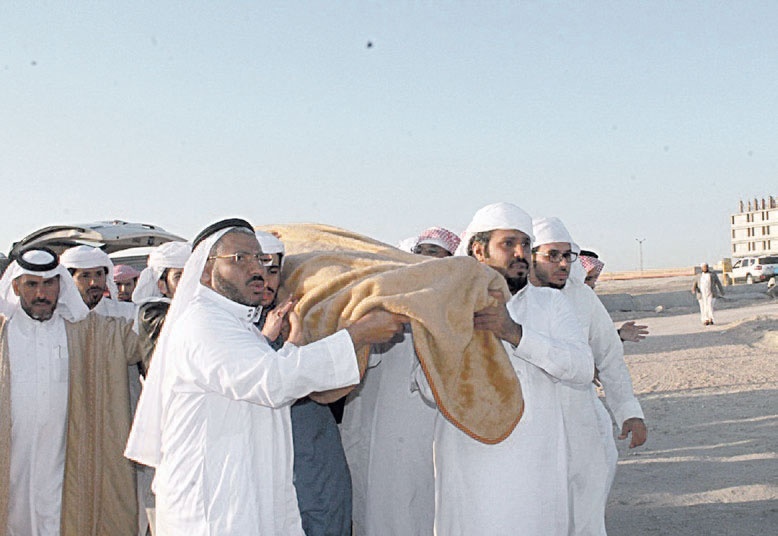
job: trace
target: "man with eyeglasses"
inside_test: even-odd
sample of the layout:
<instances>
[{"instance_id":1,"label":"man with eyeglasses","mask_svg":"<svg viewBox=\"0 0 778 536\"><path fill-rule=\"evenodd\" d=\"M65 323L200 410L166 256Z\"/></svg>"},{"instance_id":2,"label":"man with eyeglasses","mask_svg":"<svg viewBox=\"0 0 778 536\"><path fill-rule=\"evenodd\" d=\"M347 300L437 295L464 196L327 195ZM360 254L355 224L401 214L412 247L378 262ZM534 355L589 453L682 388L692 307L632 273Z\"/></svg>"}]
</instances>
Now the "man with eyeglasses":
<instances>
[{"instance_id":1,"label":"man with eyeglasses","mask_svg":"<svg viewBox=\"0 0 778 536\"><path fill-rule=\"evenodd\" d=\"M492 534L528 534L550 536L567 536L569 526L567 433L564 426L559 390L571 385L581 388L591 383L594 373L591 351L569 304L559 292L527 285L532 237L532 218L516 205L496 202L477 211L465 232L457 254L470 256L505 276L512 296L494 296L496 304L475 314L473 328L492 332L501 339L521 385L525 413L514 429L503 441L493 445L481 443L465 434L439 412L436 416L434 436L435 486L435 534L450 535ZM431 390L421 374L415 378L426 399L434 400Z\"/></svg>"},{"instance_id":2,"label":"man with eyeglasses","mask_svg":"<svg viewBox=\"0 0 778 536\"><path fill-rule=\"evenodd\" d=\"M578 247L561 221L552 217L533 220L533 233L536 239L532 251L532 267L530 279L534 285L559 290L571 303L589 341L598 377L605 392L605 402L622 430L618 439L625 439L631 434L630 449L642 445L646 440L647 432L641 407L633 392L631 378L624 360L623 345L607 311L590 287L584 283L585 271L578 261ZM567 389L560 390L565 427L569 432L570 449L568 461L572 518L571 535L606 535L604 515L608 495L615 473L618 454L615 445L611 420L603 405L598 399L594 383L586 385L569 385Z\"/></svg>"},{"instance_id":3,"label":"man with eyeglasses","mask_svg":"<svg viewBox=\"0 0 778 536\"><path fill-rule=\"evenodd\" d=\"M275 352L255 325L265 290L266 263L271 265L273 257L263 253L250 223L232 218L207 227L193 241L193 252L185 267L156 348L125 453L130 458L155 468L156 518L158 534L182 534L188 536L269 534L304 535L293 480L293 450L290 405L311 392L341 388L359 383L364 364L358 362L356 351L371 343L387 341L403 328L406 318L383 311L371 311L345 329L301 347L299 327L293 326L287 343Z\"/></svg>"}]
</instances>

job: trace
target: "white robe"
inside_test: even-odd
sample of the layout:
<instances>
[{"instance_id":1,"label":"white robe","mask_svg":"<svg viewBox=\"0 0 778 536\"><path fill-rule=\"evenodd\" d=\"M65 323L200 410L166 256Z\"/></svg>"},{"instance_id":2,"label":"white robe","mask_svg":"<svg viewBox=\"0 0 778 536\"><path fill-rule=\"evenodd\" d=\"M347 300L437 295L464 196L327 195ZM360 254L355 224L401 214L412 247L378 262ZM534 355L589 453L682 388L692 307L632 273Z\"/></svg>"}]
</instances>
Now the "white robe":
<instances>
[{"instance_id":1,"label":"white robe","mask_svg":"<svg viewBox=\"0 0 778 536\"><path fill-rule=\"evenodd\" d=\"M713 321L713 310L715 297L713 291L712 278L710 272L703 272L700 276L698 286L699 291L698 300L700 306L701 320L704 323L709 321Z\"/></svg>"},{"instance_id":2,"label":"white robe","mask_svg":"<svg viewBox=\"0 0 778 536\"><path fill-rule=\"evenodd\" d=\"M12 422L10 468L10 484L8 530L9 536L52 536L60 534L60 518L65 457L68 397L68 348L64 320L56 311L50 320L42 322L33 319L18 308L8 322L8 344L11 373L11 402Z\"/></svg>"},{"instance_id":3,"label":"white robe","mask_svg":"<svg viewBox=\"0 0 778 536\"><path fill-rule=\"evenodd\" d=\"M598 397L593 384L583 385L569 385L569 389L562 390L563 414L570 449L569 466L569 475L571 510L571 535L602 536L606 535L604 515L609 491L615 475L618 455L615 444L611 419ZM592 289L580 282L570 280L561 292L570 300L587 337L606 397L606 403L611 410L619 427L630 417L644 418L641 407L634 395L629 371L624 360L623 345L608 313Z\"/></svg>"},{"instance_id":4,"label":"white robe","mask_svg":"<svg viewBox=\"0 0 778 536\"><path fill-rule=\"evenodd\" d=\"M432 534L434 518L434 471L432 455L433 430L437 411L422 398L412 379L419 362L414 349L412 335L408 329L402 342L374 347L368 369L360 386L351 393L345 406L341 431L344 448L352 477L353 499L353 521L356 534L363 536L428 536Z\"/></svg>"},{"instance_id":5,"label":"white robe","mask_svg":"<svg viewBox=\"0 0 778 536\"><path fill-rule=\"evenodd\" d=\"M312 392L358 384L359 372L352 342L347 332L343 331L301 348L288 344L278 352L273 351L253 324L253 309L236 303L204 287L200 287L194 299L170 331L168 362L163 386L161 456L155 479L157 535L211 536L216 535L303 535L293 480L293 446L289 406L295 400Z\"/></svg>"},{"instance_id":6,"label":"white robe","mask_svg":"<svg viewBox=\"0 0 778 536\"><path fill-rule=\"evenodd\" d=\"M463 433L440 414L436 418L434 446L436 503L435 532L438 536L521 535L567 536L569 527L568 480L568 447L560 392L570 385L585 386L591 383L594 370L591 352L570 304L560 292L528 285L511 298L507 305L511 317L522 326L523 336L517 348L504 343L521 384L525 407L521 420L509 437L495 445L482 444ZM428 383L420 381L426 397L430 396Z\"/></svg>"}]
</instances>

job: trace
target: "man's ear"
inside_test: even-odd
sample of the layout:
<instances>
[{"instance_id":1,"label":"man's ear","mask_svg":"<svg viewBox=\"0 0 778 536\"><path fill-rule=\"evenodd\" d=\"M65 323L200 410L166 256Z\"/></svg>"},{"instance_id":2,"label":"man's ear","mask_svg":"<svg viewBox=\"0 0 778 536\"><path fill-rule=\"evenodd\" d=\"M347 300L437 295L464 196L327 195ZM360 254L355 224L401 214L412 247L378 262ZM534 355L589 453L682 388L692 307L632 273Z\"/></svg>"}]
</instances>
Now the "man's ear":
<instances>
[{"instance_id":1,"label":"man's ear","mask_svg":"<svg viewBox=\"0 0 778 536\"><path fill-rule=\"evenodd\" d=\"M19 287L18 289L19 283L18 278L12 280L12 287L15 295L18 296L19 296Z\"/></svg>"},{"instance_id":2,"label":"man's ear","mask_svg":"<svg viewBox=\"0 0 778 536\"><path fill-rule=\"evenodd\" d=\"M158 289L163 295L167 295L167 282L162 279L158 279L157 281L157 285Z\"/></svg>"},{"instance_id":3,"label":"man's ear","mask_svg":"<svg viewBox=\"0 0 778 536\"><path fill-rule=\"evenodd\" d=\"M474 258L480 262L484 262L487 257L486 253L486 249L488 246L483 244L483 243L478 241L474 241L472 245L472 254Z\"/></svg>"}]
</instances>

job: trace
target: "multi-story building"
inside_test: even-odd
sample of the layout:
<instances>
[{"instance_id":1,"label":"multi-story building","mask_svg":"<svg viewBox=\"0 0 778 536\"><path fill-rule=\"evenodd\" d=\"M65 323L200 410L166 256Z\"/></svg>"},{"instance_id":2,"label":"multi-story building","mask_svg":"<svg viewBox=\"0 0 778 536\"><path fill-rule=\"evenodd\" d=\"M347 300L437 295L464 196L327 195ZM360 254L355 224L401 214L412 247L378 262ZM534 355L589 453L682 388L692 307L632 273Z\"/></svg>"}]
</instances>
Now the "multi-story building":
<instances>
[{"instance_id":1,"label":"multi-story building","mask_svg":"<svg viewBox=\"0 0 778 536\"><path fill-rule=\"evenodd\" d=\"M731 216L731 254L733 258L771 254L778 254L778 201L771 195L768 199L757 199L749 200L745 203L741 200L739 204L739 212Z\"/></svg>"}]
</instances>

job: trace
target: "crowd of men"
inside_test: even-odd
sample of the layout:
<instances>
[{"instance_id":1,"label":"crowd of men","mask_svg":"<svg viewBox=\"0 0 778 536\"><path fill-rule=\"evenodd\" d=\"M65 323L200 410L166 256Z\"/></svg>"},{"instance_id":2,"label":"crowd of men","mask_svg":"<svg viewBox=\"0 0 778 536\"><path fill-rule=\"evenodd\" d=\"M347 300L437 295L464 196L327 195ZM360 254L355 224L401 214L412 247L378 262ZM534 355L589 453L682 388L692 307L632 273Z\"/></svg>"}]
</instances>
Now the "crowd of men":
<instances>
[{"instance_id":1,"label":"crowd of men","mask_svg":"<svg viewBox=\"0 0 778 536\"><path fill-rule=\"evenodd\" d=\"M79 245L58 254L42 246L20 251L0 279L0 523L7 535L359 535L605 535L605 507L618 461L613 429L634 448L646 442L647 431L624 359L623 340L638 341L646 335L645 327L627 323L618 331L592 289L603 265L594 253L582 251L558 218L534 219L512 203L497 203L478 210L461 236L436 226L399 246L432 259L464 254L504 276L510 294L492 293L493 305L473 313L473 329L491 332L500 339L518 378L525 407L519 423L503 441L488 445L467 435L436 408L435 395L417 358L408 318L377 308L324 339L305 344L293 297L279 300L285 257L284 237L262 232L243 219L227 219L208 226L190 242L168 242L153 250L143 271L115 265L101 249ZM321 394L355 387L337 407ZM371 356L365 365L357 356L368 348Z\"/></svg>"}]
</instances>

